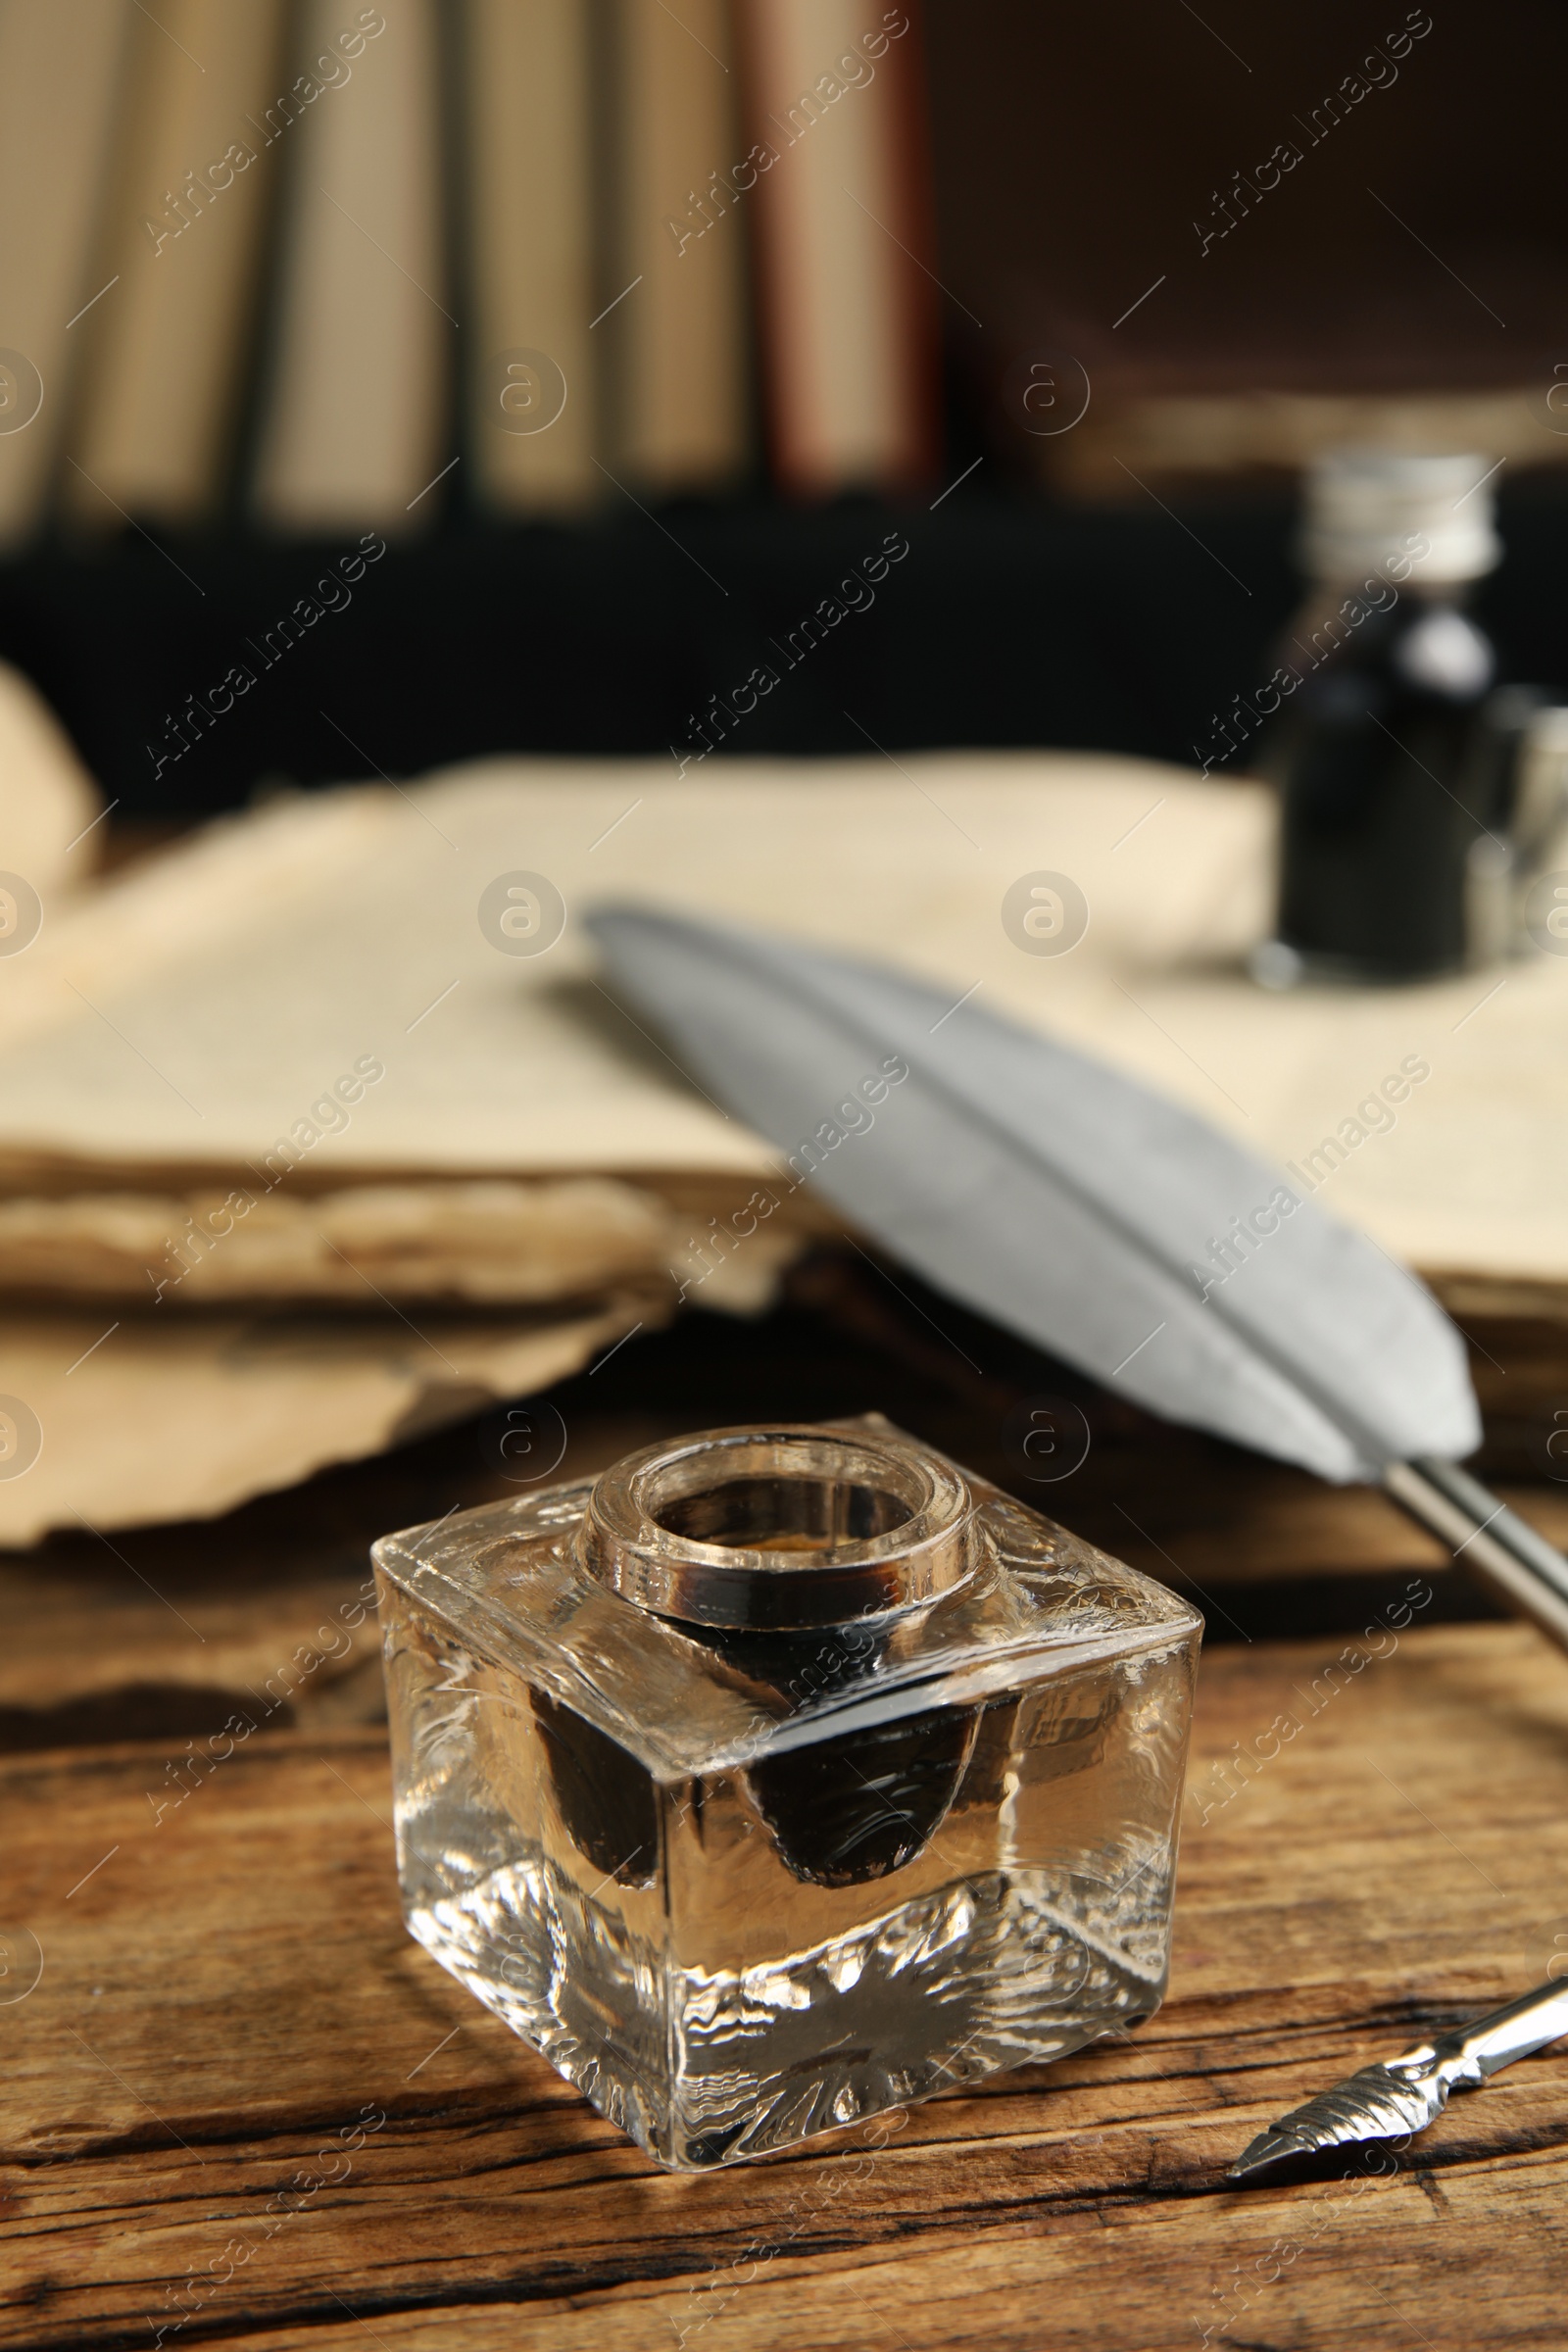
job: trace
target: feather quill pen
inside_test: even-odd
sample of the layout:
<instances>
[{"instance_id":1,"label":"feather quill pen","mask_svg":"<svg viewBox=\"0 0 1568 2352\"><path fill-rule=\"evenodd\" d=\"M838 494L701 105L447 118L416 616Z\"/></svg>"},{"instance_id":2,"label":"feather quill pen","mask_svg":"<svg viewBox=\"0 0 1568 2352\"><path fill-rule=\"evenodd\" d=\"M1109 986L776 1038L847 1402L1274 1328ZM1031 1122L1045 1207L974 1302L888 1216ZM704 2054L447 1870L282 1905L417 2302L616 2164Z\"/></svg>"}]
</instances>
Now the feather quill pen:
<instances>
[{"instance_id":1,"label":"feather quill pen","mask_svg":"<svg viewBox=\"0 0 1568 2352\"><path fill-rule=\"evenodd\" d=\"M620 905L587 917L611 976L639 1012L655 1021L698 1081L765 1137L846 1215L935 1285L1170 1419L1201 1427L1337 1481L1377 1481L1499 1592L1568 1648L1568 1560L1456 1465L1480 1442L1480 1418L1459 1336L1421 1283L1372 1243L1298 1196L1277 1169L1196 1115L1080 1052L895 973L780 939ZM872 1110L863 1082L885 1068L901 1068ZM1223 1280L1209 1252L1219 1242L1235 1262Z\"/></svg>"}]
</instances>

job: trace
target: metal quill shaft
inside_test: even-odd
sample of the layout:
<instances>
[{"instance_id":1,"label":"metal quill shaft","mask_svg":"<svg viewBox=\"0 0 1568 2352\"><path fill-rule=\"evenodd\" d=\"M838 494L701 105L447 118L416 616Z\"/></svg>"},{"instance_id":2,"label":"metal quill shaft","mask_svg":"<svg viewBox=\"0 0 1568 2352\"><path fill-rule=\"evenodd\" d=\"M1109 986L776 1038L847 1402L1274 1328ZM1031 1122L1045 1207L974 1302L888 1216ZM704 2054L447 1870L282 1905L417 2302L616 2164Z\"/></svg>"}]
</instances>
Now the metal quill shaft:
<instances>
[{"instance_id":1,"label":"metal quill shaft","mask_svg":"<svg viewBox=\"0 0 1568 2352\"><path fill-rule=\"evenodd\" d=\"M1513 1612L1526 1614L1561 1646L1568 1650L1568 1558L1470 1475L1453 1463L1427 1457L1390 1465L1383 1474L1386 1491L1418 1521L1439 1537Z\"/></svg>"}]
</instances>

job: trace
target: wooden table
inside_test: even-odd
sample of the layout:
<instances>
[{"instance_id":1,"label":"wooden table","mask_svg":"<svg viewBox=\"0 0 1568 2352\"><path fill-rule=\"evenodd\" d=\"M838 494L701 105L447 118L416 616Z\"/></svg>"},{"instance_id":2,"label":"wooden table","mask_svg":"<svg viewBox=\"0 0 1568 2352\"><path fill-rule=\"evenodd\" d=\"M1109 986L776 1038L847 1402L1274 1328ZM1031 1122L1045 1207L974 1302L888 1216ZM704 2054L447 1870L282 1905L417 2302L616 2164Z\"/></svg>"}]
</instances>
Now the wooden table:
<instances>
[{"instance_id":1,"label":"wooden table","mask_svg":"<svg viewBox=\"0 0 1568 2352\"><path fill-rule=\"evenodd\" d=\"M257 1688L359 1589L364 1536L498 1489L471 1429L320 1480L210 1527L69 1544L0 1571L5 1812L0 2343L339 2347L1045 2347L1562 2345L1568 2338L1568 2046L1508 2071L1378 2170L1343 2164L1299 2184L1231 2190L1224 2167L1265 2120L1356 2065L1568 1968L1568 1666L1530 1630L1469 1614L1461 1579L1388 1508L1126 1415L1082 1390L1096 1438L1085 1469L1044 1501L1069 1523L1207 1594L1210 1616L1189 1783L1171 1995L1134 2035L917 2106L883 2149L858 2131L698 2180L664 2177L407 1938L397 1911L372 1621L311 1677L286 1720L203 1773L187 1761L247 1685ZM874 1274L808 1268L788 1311L759 1327L694 1323L616 1356L618 1388L562 1390L576 1468L663 1430L760 1414L884 1408L984 1468L1004 1467L1007 1413L1066 1376L966 1317L930 1342ZM1476 1332L1505 1379L1550 1402L1568 1347L1494 1325ZM1519 1413L1494 1417L1494 1469L1529 1470ZM1518 1499L1562 1533L1561 1491L1540 1483ZM1265 1733L1284 1714L1299 1726L1275 1755Z\"/></svg>"}]
</instances>

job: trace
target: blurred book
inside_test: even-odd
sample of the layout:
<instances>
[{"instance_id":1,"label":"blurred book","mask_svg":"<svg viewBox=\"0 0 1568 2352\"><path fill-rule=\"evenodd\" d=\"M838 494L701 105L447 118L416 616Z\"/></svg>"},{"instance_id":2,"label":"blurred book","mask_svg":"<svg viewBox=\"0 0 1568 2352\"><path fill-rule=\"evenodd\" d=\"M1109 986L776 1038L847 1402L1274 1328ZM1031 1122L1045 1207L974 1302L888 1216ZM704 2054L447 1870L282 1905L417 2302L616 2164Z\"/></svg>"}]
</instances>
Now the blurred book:
<instances>
[{"instance_id":1,"label":"blurred book","mask_svg":"<svg viewBox=\"0 0 1568 2352\"><path fill-rule=\"evenodd\" d=\"M223 513L238 472L251 513L284 533L418 527L451 501L456 394L475 500L511 515L579 513L615 481L641 496L722 493L750 474L758 390L771 420L780 482L795 492L902 488L930 467L937 377L917 29L906 9L890 7L869 29L839 0L394 0L346 12L332 0L63 0L47 10L0 0L0 180L24 228L0 259L0 543L37 527L52 497L79 520L197 526ZM761 254L761 319L753 317L752 253Z\"/></svg>"},{"instance_id":2,"label":"blurred book","mask_svg":"<svg viewBox=\"0 0 1568 2352\"><path fill-rule=\"evenodd\" d=\"M643 486L664 494L724 488L742 474L749 457L745 231L728 179L744 151L725 0L612 0L610 123L600 162L612 193L603 303L594 330L613 355L612 462Z\"/></svg>"},{"instance_id":3,"label":"blurred book","mask_svg":"<svg viewBox=\"0 0 1568 2352\"><path fill-rule=\"evenodd\" d=\"M1472 972L1422 990L1274 998L1247 980L1243 957L1270 920L1274 802L1262 787L1094 755L911 755L907 775L882 761L728 761L725 775L673 781L664 763L487 761L415 784L292 797L211 826L101 885L0 965L0 1282L28 1302L0 1339L0 1440L37 1459L0 1480L0 1541L26 1541L82 1508L99 1527L218 1507L560 1373L687 1306L763 1307L792 1253L841 1221L810 1176L828 1151L855 1151L859 1122L825 1119L788 1155L726 1115L606 991L577 915L596 899L635 898L887 960L1104 1057L1208 1115L1283 1164L1393 1251L1446 1282L1505 1286L1558 1315L1568 1292L1568 1218L1552 1169L1568 1100L1560 1038L1568 962L1548 956L1511 969L1502 992ZM1047 845L1094 906L1094 921L1071 956L1022 956L996 909ZM1376 1091L1381 1074L1418 1063L1417 1098L1396 1118Z\"/></svg>"},{"instance_id":4,"label":"blurred book","mask_svg":"<svg viewBox=\"0 0 1568 2352\"><path fill-rule=\"evenodd\" d=\"M0 662L0 835L7 871L0 877L0 956L8 958L24 954L31 941L73 896L93 880L107 813L102 797L52 709L20 671Z\"/></svg>"},{"instance_id":5,"label":"blurred book","mask_svg":"<svg viewBox=\"0 0 1568 2352\"><path fill-rule=\"evenodd\" d=\"M1508 389L1394 394L1247 391L1110 397L1082 419L1079 429L1044 445L1053 454L1043 462L1048 478L1064 491L1087 498L1125 499L1152 479L1179 492L1198 490L1221 477L1294 475L1327 453L1349 448L1446 455L1459 449L1531 465L1568 463L1568 432L1559 437L1546 402L1554 386L1549 382Z\"/></svg>"},{"instance_id":6,"label":"blurred book","mask_svg":"<svg viewBox=\"0 0 1568 2352\"><path fill-rule=\"evenodd\" d=\"M1248 981L1244 956L1271 919L1274 799L1262 786L1094 754L914 754L907 777L879 760L726 760L723 774L672 780L666 762L488 760L403 788L375 785L285 798L213 824L102 885L0 967L0 1196L11 1200L142 1192L167 1200L237 1186L288 1204L377 1187L451 1187L416 1215L402 1200L377 1227L364 1199L323 1227L318 1213L262 1219L253 1242L219 1245L186 1296L251 1297L270 1250L290 1297L340 1295L330 1242L413 1296L542 1298L536 1276L492 1270L523 1250L527 1217L579 1284L597 1248L599 1272L625 1279L658 1226L551 1188L601 1178L704 1218L782 1167L782 1156L721 1111L598 986L596 955L576 916L593 901L628 898L800 935L972 991L1192 1102L1283 1162L1345 1123L1348 1107L1427 1035L1443 1037L1444 1078L1406 1117L1334 1154L1336 1205L1420 1264L1568 1282L1568 1212L1550 1179L1549 1138L1568 1106L1568 1068L1555 1051L1568 960L1543 956L1515 966L1480 1020L1473 972L1407 994L1273 997ZM1094 906L1094 921L1072 956L1022 956L996 908L1047 844ZM1500 1057L1529 1076L1506 1105L1515 1141L1504 1186L1470 1089L1494 1085ZM117 1262L144 1249L141 1229L89 1247ZM24 1225L7 1221L5 1268L15 1283ZM464 1192L491 1181L524 1188L525 1200ZM821 1217L813 1188L802 1184L796 1205ZM32 1238L65 1252L72 1227Z\"/></svg>"},{"instance_id":7,"label":"blurred book","mask_svg":"<svg viewBox=\"0 0 1568 2352\"><path fill-rule=\"evenodd\" d=\"M390 0L346 19L341 0L306 0L292 81L289 173L270 380L266 388L254 502L261 519L286 529L318 534L368 525L405 529L433 517L434 502L418 511L442 470L457 325L446 297L440 137L442 78L436 0Z\"/></svg>"},{"instance_id":8,"label":"blurred book","mask_svg":"<svg viewBox=\"0 0 1568 2352\"><path fill-rule=\"evenodd\" d=\"M819 497L854 488L899 489L930 472L936 449L938 361L924 179L915 24L907 7L888 9L868 29L865 9L850 0L746 0L744 50L755 188L744 200L755 212L766 398L776 479L789 492Z\"/></svg>"},{"instance_id":9,"label":"blurred book","mask_svg":"<svg viewBox=\"0 0 1568 2352\"><path fill-rule=\"evenodd\" d=\"M520 514L581 507L602 492L605 480L594 465L598 405L595 347L589 324L595 310L595 174L592 133L591 16L583 0L466 0L460 28L467 283L473 311L466 394L474 466L482 495L505 512Z\"/></svg>"},{"instance_id":10,"label":"blurred book","mask_svg":"<svg viewBox=\"0 0 1568 2352\"><path fill-rule=\"evenodd\" d=\"M0 0L0 216L7 227L0 253L0 546L24 537L37 523L53 486L54 468L97 297L113 290L89 276L99 246L99 204L121 70L133 16L129 0Z\"/></svg>"},{"instance_id":11,"label":"blurred book","mask_svg":"<svg viewBox=\"0 0 1568 2352\"><path fill-rule=\"evenodd\" d=\"M0 1545L31 1544L53 1528L100 1530L210 1517L253 1495L292 1485L330 1463L363 1458L511 1397L531 1396L583 1367L636 1330L656 1327L670 1311L663 1300L625 1289L564 1311L485 1318L425 1315L416 1327L402 1313L320 1316L278 1311L168 1318L126 1314L106 1335L100 1313L10 1314L0 1353L10 1393L0 1403L0 1432L15 1458L36 1434L42 1442L31 1467L0 1484ZM550 1420L518 1410L501 1439L522 1493L536 1462L548 1478L555 1432Z\"/></svg>"},{"instance_id":12,"label":"blurred book","mask_svg":"<svg viewBox=\"0 0 1568 2352\"><path fill-rule=\"evenodd\" d=\"M1244 132L1218 63L1226 43L1165 0L1064 13L989 0L0 0L0 546L21 542L61 507L77 518L199 525L221 514L237 473L255 514L286 533L420 525L462 492L508 516L578 513L615 478L635 496L720 492L750 478L756 411L778 487L798 497L903 490L932 471L940 437L939 322L966 440L1013 476L1090 494L1298 467L1328 443L1473 446L1520 470L1568 460L1568 264L1554 239L1554 96L1568 53L1568 15L1540 13L1517 56L1476 17L1443 30L1417 10L1368 53L1352 0L1250 24L1237 87L1283 91Z\"/></svg>"},{"instance_id":13,"label":"blurred book","mask_svg":"<svg viewBox=\"0 0 1568 2352\"><path fill-rule=\"evenodd\" d=\"M186 525L213 514L224 488L257 292L262 237L273 157L257 120L277 96L283 66L284 0L249 0L242 10L223 0L165 0L157 18L138 13L125 87L122 154L107 189L101 267L109 288L74 332L91 337L65 491L68 507L84 520L115 527L125 514Z\"/></svg>"}]
</instances>

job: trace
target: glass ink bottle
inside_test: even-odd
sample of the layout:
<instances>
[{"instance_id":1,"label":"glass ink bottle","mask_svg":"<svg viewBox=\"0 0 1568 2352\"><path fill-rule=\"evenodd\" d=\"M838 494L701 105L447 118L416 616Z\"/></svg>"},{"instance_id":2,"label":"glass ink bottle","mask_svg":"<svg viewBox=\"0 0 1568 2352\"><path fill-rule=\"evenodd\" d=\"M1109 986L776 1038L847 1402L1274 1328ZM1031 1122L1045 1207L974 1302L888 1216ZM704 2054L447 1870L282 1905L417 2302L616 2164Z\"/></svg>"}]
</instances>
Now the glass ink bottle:
<instances>
[{"instance_id":1,"label":"glass ink bottle","mask_svg":"<svg viewBox=\"0 0 1568 2352\"><path fill-rule=\"evenodd\" d=\"M874 1417L843 1424L712 1431L633 1453L599 1476L385 1538L375 1545L392 1734L399 1875L410 1933L664 2167L697 2172L795 2143L1005 2067L1051 2059L1152 2013L1165 1985L1181 1792L1200 1620L1185 1602Z\"/></svg>"},{"instance_id":2,"label":"glass ink bottle","mask_svg":"<svg viewBox=\"0 0 1568 2352\"><path fill-rule=\"evenodd\" d=\"M1400 455L1377 451L1333 453L1309 474L1301 553L1313 585L1278 650L1260 763L1282 793L1277 936L1253 956L1254 977L1280 988L1307 976L1364 982L1410 980L1457 969L1474 956L1474 908L1486 903L1489 862L1506 855L1489 808L1480 805L1473 746L1477 714L1493 684L1496 664L1491 643L1464 608L1468 584L1498 561L1485 458Z\"/></svg>"}]
</instances>

